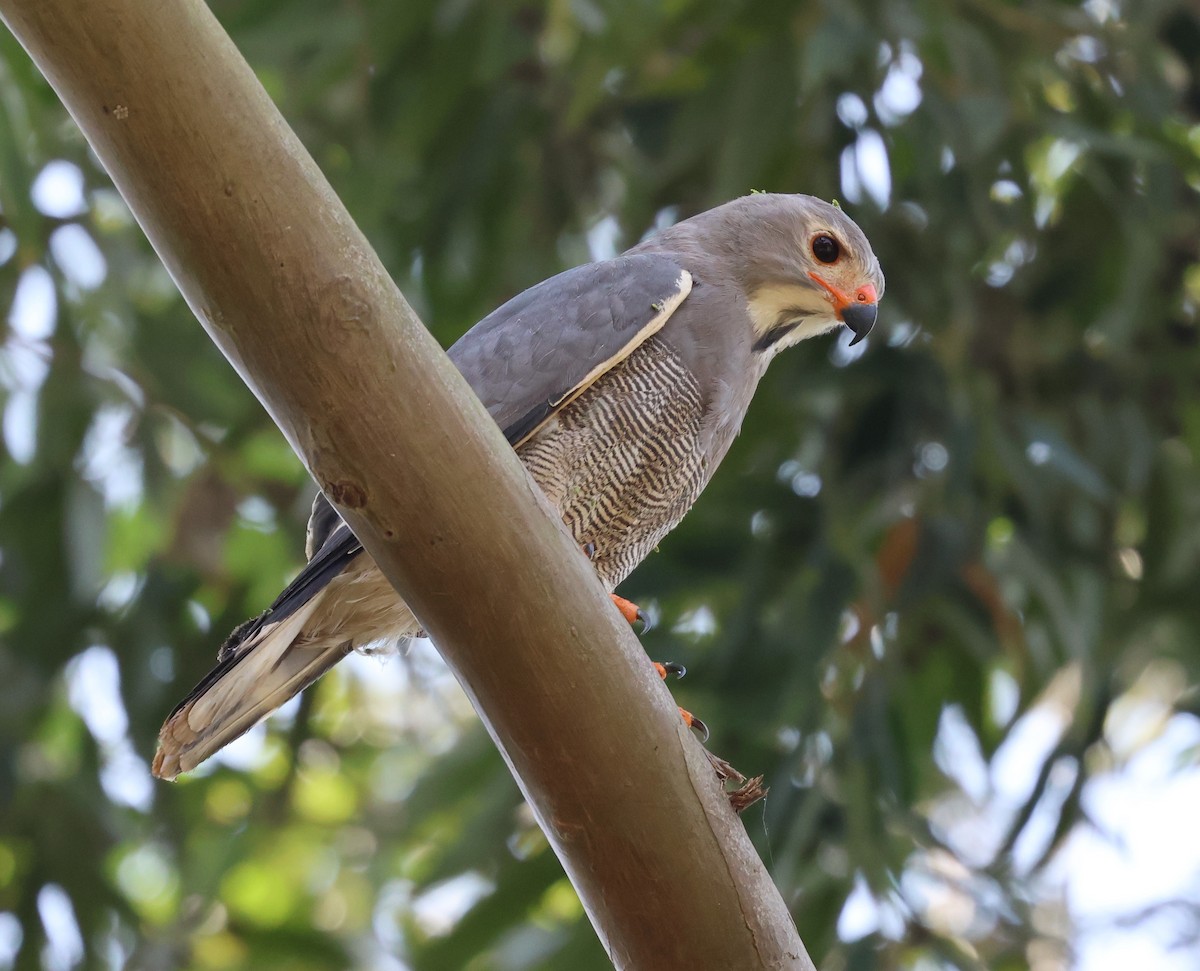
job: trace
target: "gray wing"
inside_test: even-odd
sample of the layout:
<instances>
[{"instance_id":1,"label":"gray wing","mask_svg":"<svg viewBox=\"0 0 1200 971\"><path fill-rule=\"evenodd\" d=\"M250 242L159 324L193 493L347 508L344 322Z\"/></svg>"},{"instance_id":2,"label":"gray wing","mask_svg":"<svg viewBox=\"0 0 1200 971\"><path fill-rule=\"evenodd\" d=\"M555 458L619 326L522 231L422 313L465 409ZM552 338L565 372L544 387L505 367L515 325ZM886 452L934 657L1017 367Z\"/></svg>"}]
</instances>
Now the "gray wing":
<instances>
[{"instance_id":1,"label":"gray wing","mask_svg":"<svg viewBox=\"0 0 1200 971\"><path fill-rule=\"evenodd\" d=\"M335 530L345 525L343 520L326 499L322 492L318 491L313 502L306 532L305 553L307 559L311 561L317 552L327 545Z\"/></svg>"},{"instance_id":2,"label":"gray wing","mask_svg":"<svg viewBox=\"0 0 1200 971\"><path fill-rule=\"evenodd\" d=\"M661 328L692 289L692 276L667 257L643 253L585 265L557 275L521 293L482 320L449 349L448 354L515 448L554 414Z\"/></svg>"},{"instance_id":3,"label":"gray wing","mask_svg":"<svg viewBox=\"0 0 1200 971\"><path fill-rule=\"evenodd\" d=\"M515 448L598 378L658 331L691 291L692 276L666 256L645 254L620 257L567 270L519 294L476 324L447 353ZM307 565L263 615L243 625L232 634L219 656L230 655L239 643L264 625L281 620L311 598L361 552L362 546L320 491L313 502L306 541Z\"/></svg>"}]
</instances>

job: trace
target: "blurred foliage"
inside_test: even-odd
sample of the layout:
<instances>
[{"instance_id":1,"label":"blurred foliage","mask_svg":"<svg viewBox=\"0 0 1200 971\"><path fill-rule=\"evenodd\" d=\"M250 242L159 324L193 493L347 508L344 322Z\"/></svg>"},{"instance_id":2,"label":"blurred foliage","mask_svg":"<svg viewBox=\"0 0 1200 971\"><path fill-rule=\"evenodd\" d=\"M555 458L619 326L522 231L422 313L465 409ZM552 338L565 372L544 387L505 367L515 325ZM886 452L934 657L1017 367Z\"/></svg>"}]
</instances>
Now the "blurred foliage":
<instances>
[{"instance_id":1,"label":"blurred foliage","mask_svg":"<svg viewBox=\"0 0 1200 971\"><path fill-rule=\"evenodd\" d=\"M598 0L213 1L213 7L431 328L446 344L506 297L561 269L633 243L650 228L757 188L837 196L870 235L889 278L881 325L861 356L834 341L804 344L773 364L735 448L694 512L622 589L661 617L646 649L692 669L675 694L714 728L713 748L743 770L768 774L771 798L745 819L822 968L1066 968L1083 929L1056 866L1088 826L1087 794L1198 707L1200 618L1200 19L1187 0L971 1ZM425 649L391 664L356 658L221 760L177 785L150 784L147 765L160 719L206 669L224 632L263 606L299 563L310 484L263 412L196 324L54 95L7 33L0 35L0 404L0 967L582 969L608 966L575 897L501 763L438 663ZM1006 751L1022 768L1015 786L998 771Z\"/></svg>"}]
</instances>

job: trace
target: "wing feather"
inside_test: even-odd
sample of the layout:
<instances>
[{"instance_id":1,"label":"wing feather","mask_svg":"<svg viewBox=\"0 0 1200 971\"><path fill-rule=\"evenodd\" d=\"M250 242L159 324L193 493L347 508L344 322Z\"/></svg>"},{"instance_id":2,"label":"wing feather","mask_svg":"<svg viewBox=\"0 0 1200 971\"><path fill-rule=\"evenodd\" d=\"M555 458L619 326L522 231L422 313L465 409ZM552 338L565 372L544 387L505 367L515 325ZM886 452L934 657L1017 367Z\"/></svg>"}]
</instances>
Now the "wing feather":
<instances>
[{"instance_id":1,"label":"wing feather","mask_svg":"<svg viewBox=\"0 0 1200 971\"><path fill-rule=\"evenodd\" d=\"M508 301L465 334L447 353L515 448L557 412L660 329L692 290L692 276L669 258L658 254L639 254L586 265L561 273Z\"/></svg>"}]
</instances>

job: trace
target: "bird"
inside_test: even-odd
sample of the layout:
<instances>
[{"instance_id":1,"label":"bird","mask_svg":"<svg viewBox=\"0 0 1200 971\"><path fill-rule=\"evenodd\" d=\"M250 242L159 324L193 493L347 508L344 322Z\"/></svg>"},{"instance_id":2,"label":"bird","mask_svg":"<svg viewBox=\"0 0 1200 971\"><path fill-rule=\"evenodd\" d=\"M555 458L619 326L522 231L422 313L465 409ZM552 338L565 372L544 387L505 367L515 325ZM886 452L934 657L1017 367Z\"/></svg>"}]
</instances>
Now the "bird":
<instances>
[{"instance_id":1,"label":"bird","mask_svg":"<svg viewBox=\"0 0 1200 971\"><path fill-rule=\"evenodd\" d=\"M569 269L515 296L469 330L447 351L593 565L605 588L632 623L638 611L613 591L684 517L732 445L766 365L783 349L845 325L858 343L873 329L884 290L884 274L864 233L840 206L803 194L755 192L665 227L618 256ZM306 565L264 613L235 628L218 652L216 666L168 716L161 730L151 771L165 780L191 770L304 689L352 651L368 651L421 634L421 626L327 499L318 491L305 538Z\"/></svg>"}]
</instances>

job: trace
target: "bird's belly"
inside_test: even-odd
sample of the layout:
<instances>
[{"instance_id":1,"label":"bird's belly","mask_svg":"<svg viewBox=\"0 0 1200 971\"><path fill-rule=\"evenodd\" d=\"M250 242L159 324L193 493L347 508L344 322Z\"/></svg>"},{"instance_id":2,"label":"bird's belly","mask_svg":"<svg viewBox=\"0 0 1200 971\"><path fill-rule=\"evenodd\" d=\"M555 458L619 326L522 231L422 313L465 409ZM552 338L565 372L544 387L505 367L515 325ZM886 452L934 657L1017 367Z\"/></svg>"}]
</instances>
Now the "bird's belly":
<instances>
[{"instance_id":1,"label":"bird's belly","mask_svg":"<svg viewBox=\"0 0 1200 971\"><path fill-rule=\"evenodd\" d=\"M579 546L593 545L596 571L612 590L681 519L700 493L707 478L700 441L703 401L696 379L668 346L654 337L601 378L518 450L535 480L559 510Z\"/></svg>"}]
</instances>

